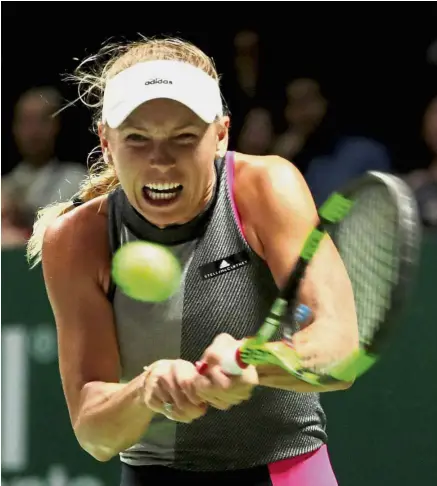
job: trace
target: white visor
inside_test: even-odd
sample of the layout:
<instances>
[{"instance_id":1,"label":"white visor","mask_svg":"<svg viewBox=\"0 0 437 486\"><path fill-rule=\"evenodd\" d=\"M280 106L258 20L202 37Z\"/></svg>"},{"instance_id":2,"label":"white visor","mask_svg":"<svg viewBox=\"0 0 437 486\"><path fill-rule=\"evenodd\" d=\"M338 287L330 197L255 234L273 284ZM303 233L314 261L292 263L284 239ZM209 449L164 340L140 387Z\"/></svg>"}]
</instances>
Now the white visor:
<instances>
[{"instance_id":1,"label":"white visor","mask_svg":"<svg viewBox=\"0 0 437 486\"><path fill-rule=\"evenodd\" d=\"M162 98L174 100L186 106L207 123L212 123L219 116L223 114L222 101L218 82L208 75L202 70L184 62L164 60L157 60L138 63L116 75L107 82L105 89L102 116L102 121L107 123L112 128L116 128L121 125L128 116L143 103L155 99Z\"/></svg>"}]
</instances>

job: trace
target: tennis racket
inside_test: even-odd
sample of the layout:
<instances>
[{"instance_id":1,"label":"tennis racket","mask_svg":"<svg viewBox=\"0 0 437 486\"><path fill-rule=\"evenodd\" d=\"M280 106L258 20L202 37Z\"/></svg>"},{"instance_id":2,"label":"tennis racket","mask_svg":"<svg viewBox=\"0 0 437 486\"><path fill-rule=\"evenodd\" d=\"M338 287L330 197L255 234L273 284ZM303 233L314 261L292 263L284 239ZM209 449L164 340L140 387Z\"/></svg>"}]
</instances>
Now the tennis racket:
<instances>
[{"instance_id":1,"label":"tennis racket","mask_svg":"<svg viewBox=\"0 0 437 486\"><path fill-rule=\"evenodd\" d=\"M359 377L366 372L376 363L405 309L418 262L421 237L421 226L415 199L407 184L396 176L378 172L369 172L340 191L332 194L319 210L319 223L308 235L296 264L286 284L279 294L255 336L248 338L236 349L230 349L228 355L223 357L221 365L224 372L232 375L239 374L249 365L271 364L279 366L305 382L315 385L321 385L335 381L344 381ZM290 344L290 338L299 328L299 324L308 318L310 310L297 302L300 285L307 269L323 240L329 233L343 260L353 287L359 330L359 349L353 355L322 370L309 369L304 366ZM282 333L282 341L269 342L279 329ZM197 367L200 373L207 373L207 364L198 362Z\"/></svg>"}]
</instances>

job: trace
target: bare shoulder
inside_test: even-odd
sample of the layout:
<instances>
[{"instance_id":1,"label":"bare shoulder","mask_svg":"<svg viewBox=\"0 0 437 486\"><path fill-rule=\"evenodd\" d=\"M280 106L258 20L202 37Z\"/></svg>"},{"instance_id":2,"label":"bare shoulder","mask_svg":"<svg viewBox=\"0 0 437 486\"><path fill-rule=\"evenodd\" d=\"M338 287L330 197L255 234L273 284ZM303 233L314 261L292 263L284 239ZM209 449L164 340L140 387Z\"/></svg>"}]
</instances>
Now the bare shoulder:
<instances>
[{"instance_id":1,"label":"bare shoulder","mask_svg":"<svg viewBox=\"0 0 437 486\"><path fill-rule=\"evenodd\" d=\"M287 239L294 238L298 242L300 237L316 221L317 215L314 202L309 189L301 173L291 162L278 156L254 156L237 153L235 159L234 196L244 234L249 245L261 258L267 259L268 247L277 245L279 234L287 233Z\"/></svg>"},{"instance_id":2,"label":"bare shoulder","mask_svg":"<svg viewBox=\"0 0 437 486\"><path fill-rule=\"evenodd\" d=\"M274 176L274 174L281 173L290 175L292 174L296 174L297 170L293 163L279 156L275 155L258 156L240 153L235 153L235 166L236 174L242 172L251 177L262 178Z\"/></svg>"},{"instance_id":3,"label":"bare shoulder","mask_svg":"<svg viewBox=\"0 0 437 486\"><path fill-rule=\"evenodd\" d=\"M278 195L287 195L287 197L294 195L299 198L310 194L306 183L301 173L293 163L279 156L272 155L268 156L255 156L237 153L235 161L235 179L236 187L239 192L241 186L241 192L255 190L257 191L262 190L268 193L272 192Z\"/></svg>"},{"instance_id":4,"label":"bare shoulder","mask_svg":"<svg viewBox=\"0 0 437 486\"><path fill-rule=\"evenodd\" d=\"M235 196L237 205L241 214L249 218L265 215L270 212L274 214L284 211L306 215L312 219L315 215L315 205L309 189L302 175L293 163L279 156L254 156L237 153L235 164Z\"/></svg>"},{"instance_id":5,"label":"bare shoulder","mask_svg":"<svg viewBox=\"0 0 437 486\"><path fill-rule=\"evenodd\" d=\"M86 203L57 218L47 229L44 235L42 250L42 262L44 273L49 277L58 268L62 268L64 272L70 272L79 273L84 272L97 279L104 286L107 279L106 275L109 264L109 249L107 225L107 196L102 196Z\"/></svg>"}]
</instances>

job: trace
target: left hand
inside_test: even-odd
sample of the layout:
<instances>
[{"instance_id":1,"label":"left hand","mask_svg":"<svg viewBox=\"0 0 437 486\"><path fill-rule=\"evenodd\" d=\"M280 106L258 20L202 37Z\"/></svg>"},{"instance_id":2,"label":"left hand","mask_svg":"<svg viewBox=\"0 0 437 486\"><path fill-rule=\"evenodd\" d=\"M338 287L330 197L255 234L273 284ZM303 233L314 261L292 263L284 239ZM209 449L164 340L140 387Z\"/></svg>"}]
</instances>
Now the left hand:
<instances>
[{"instance_id":1,"label":"left hand","mask_svg":"<svg viewBox=\"0 0 437 486\"><path fill-rule=\"evenodd\" d=\"M221 334L216 337L212 343L205 351L201 359L201 361L209 365L205 375L199 375L196 380L194 385L197 396L214 407L221 410L227 410L232 406L237 405L250 398L254 387L259 384L258 375L255 367L250 366L243 370L241 375L237 376L230 376L225 374L221 368L221 364L222 356L231 349L236 347L239 341L227 334Z\"/></svg>"}]
</instances>

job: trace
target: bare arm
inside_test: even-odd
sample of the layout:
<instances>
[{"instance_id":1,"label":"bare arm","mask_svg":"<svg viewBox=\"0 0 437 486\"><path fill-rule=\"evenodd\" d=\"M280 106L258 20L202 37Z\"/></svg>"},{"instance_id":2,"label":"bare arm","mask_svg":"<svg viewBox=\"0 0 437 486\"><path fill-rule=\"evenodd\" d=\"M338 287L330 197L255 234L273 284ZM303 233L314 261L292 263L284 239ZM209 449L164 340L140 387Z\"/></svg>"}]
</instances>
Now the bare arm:
<instances>
[{"instance_id":1,"label":"bare arm","mask_svg":"<svg viewBox=\"0 0 437 486\"><path fill-rule=\"evenodd\" d=\"M279 288L284 285L299 255L305 239L317 221L317 212L309 190L302 176L291 163L278 157L270 157L258 163L244 165L240 175L241 185L238 189L239 196L237 202L245 228L248 242L267 263ZM335 349L345 356L352 352L358 347L358 331L353 292L345 267L332 241L326 237L309 267L302 286L300 300L311 308L315 318L313 323L295 336L295 344L299 346L299 354L315 355L324 348ZM299 391L326 391L349 387L350 383L337 384L321 389L301 382L291 377L284 371L270 367L259 367L260 384Z\"/></svg>"},{"instance_id":2,"label":"bare arm","mask_svg":"<svg viewBox=\"0 0 437 486\"><path fill-rule=\"evenodd\" d=\"M119 357L114 325L112 308L105 295L104 282L109 263L106 232L106 216L98 213L98 205L80 208L60 218L46 233L43 248L43 272L49 298L54 314L57 328L60 370L63 387L74 431L81 446L96 459L105 461L137 442L146 430L154 414L144 403L142 396L144 376L139 376L127 384L119 384Z\"/></svg>"}]
</instances>

